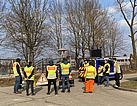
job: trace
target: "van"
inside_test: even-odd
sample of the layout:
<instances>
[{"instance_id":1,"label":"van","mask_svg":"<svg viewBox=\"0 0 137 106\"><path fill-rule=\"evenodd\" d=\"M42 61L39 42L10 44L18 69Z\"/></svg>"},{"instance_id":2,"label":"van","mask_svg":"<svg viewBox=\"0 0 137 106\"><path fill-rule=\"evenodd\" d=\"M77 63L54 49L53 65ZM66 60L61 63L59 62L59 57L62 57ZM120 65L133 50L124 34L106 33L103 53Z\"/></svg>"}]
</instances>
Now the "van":
<instances>
[{"instance_id":1,"label":"van","mask_svg":"<svg viewBox=\"0 0 137 106\"><path fill-rule=\"evenodd\" d=\"M98 70L99 66L100 65L104 66L105 62L104 63L104 58L97 58L95 59L86 59L80 62L79 71L79 79L82 79L82 81L85 81L84 75L85 71L84 65L85 61L90 62L88 61L92 61L94 66L96 67L96 72ZM108 63L110 64L110 70L109 77L110 79L114 79L115 78L114 73L114 63L112 59L108 59ZM98 78L96 75L96 80L97 82L97 78Z\"/></svg>"}]
</instances>

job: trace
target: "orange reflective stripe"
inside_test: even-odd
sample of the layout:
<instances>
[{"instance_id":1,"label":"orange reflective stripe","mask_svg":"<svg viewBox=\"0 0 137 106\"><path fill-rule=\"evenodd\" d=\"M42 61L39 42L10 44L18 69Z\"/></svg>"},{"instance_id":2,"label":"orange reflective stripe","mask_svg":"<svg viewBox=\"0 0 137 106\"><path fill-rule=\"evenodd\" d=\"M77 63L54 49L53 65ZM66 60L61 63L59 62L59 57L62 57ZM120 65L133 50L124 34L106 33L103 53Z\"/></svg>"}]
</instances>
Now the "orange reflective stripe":
<instances>
[{"instance_id":1,"label":"orange reflective stripe","mask_svg":"<svg viewBox=\"0 0 137 106\"><path fill-rule=\"evenodd\" d=\"M94 71L89 71L86 73L94 74Z\"/></svg>"},{"instance_id":2,"label":"orange reflective stripe","mask_svg":"<svg viewBox=\"0 0 137 106\"><path fill-rule=\"evenodd\" d=\"M24 71L28 74L30 74L32 72L29 70Z\"/></svg>"},{"instance_id":3,"label":"orange reflective stripe","mask_svg":"<svg viewBox=\"0 0 137 106\"><path fill-rule=\"evenodd\" d=\"M63 70L68 70L70 68L68 67L63 67Z\"/></svg>"},{"instance_id":4,"label":"orange reflective stripe","mask_svg":"<svg viewBox=\"0 0 137 106\"><path fill-rule=\"evenodd\" d=\"M55 67L48 67L48 70L55 70Z\"/></svg>"},{"instance_id":5,"label":"orange reflective stripe","mask_svg":"<svg viewBox=\"0 0 137 106\"><path fill-rule=\"evenodd\" d=\"M13 64L13 67L16 67L16 64Z\"/></svg>"}]
</instances>

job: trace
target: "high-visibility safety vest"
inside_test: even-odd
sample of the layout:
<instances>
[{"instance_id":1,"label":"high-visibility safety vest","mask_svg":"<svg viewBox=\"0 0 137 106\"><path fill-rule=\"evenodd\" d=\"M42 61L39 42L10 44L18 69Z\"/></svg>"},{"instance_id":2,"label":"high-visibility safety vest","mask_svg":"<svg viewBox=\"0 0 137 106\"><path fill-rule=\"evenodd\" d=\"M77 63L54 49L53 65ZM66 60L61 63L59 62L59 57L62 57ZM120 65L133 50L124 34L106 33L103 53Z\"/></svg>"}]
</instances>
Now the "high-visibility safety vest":
<instances>
[{"instance_id":1,"label":"high-visibility safety vest","mask_svg":"<svg viewBox=\"0 0 137 106\"><path fill-rule=\"evenodd\" d=\"M70 64L70 63L67 64L61 63L61 67L62 73L60 74L64 75L69 74Z\"/></svg>"},{"instance_id":2,"label":"high-visibility safety vest","mask_svg":"<svg viewBox=\"0 0 137 106\"><path fill-rule=\"evenodd\" d=\"M34 68L33 66L28 67L27 65L24 69L25 72L28 78L30 76ZM27 80L34 80L34 75L31 75L33 76L29 79ZM25 79L26 81L26 78Z\"/></svg>"},{"instance_id":3,"label":"high-visibility safety vest","mask_svg":"<svg viewBox=\"0 0 137 106\"><path fill-rule=\"evenodd\" d=\"M14 76L19 76L19 74L18 74L16 66L18 65L20 69L20 73L22 74L22 70L20 64L18 62L14 62L13 64L13 68Z\"/></svg>"},{"instance_id":4,"label":"high-visibility safety vest","mask_svg":"<svg viewBox=\"0 0 137 106\"><path fill-rule=\"evenodd\" d=\"M103 66L101 66L98 68L98 73L99 73L98 76L103 76L103 72L101 72L104 67ZM100 72L101 72L101 73Z\"/></svg>"},{"instance_id":5,"label":"high-visibility safety vest","mask_svg":"<svg viewBox=\"0 0 137 106\"><path fill-rule=\"evenodd\" d=\"M90 66L89 65L89 63L85 64L84 65L84 70L86 70L86 67Z\"/></svg>"},{"instance_id":6,"label":"high-visibility safety vest","mask_svg":"<svg viewBox=\"0 0 137 106\"><path fill-rule=\"evenodd\" d=\"M110 65L111 64L107 63L104 65L104 70L105 72L105 68L108 64L108 69L106 73L110 73Z\"/></svg>"},{"instance_id":7,"label":"high-visibility safety vest","mask_svg":"<svg viewBox=\"0 0 137 106\"><path fill-rule=\"evenodd\" d=\"M47 68L48 74L47 79L56 79L57 77L56 76L57 66L56 65L50 66L48 64Z\"/></svg>"},{"instance_id":8,"label":"high-visibility safety vest","mask_svg":"<svg viewBox=\"0 0 137 106\"><path fill-rule=\"evenodd\" d=\"M85 76L84 74L85 78L86 78L89 79L87 78L91 79L95 79L96 75L96 68L92 66L88 66L86 69Z\"/></svg>"},{"instance_id":9,"label":"high-visibility safety vest","mask_svg":"<svg viewBox=\"0 0 137 106\"><path fill-rule=\"evenodd\" d=\"M85 64L84 63L84 67L90 66L89 65L89 63Z\"/></svg>"},{"instance_id":10,"label":"high-visibility safety vest","mask_svg":"<svg viewBox=\"0 0 137 106\"><path fill-rule=\"evenodd\" d=\"M114 63L114 74L119 73L121 73L120 66L116 60Z\"/></svg>"}]
</instances>

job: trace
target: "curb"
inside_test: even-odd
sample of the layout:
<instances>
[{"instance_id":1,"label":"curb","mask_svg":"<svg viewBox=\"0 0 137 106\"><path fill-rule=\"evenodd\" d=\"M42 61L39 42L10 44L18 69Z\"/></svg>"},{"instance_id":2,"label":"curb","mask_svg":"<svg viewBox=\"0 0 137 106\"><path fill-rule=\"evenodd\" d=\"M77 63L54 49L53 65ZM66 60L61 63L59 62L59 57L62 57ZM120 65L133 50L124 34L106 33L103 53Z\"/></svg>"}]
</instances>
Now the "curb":
<instances>
[{"instance_id":1,"label":"curb","mask_svg":"<svg viewBox=\"0 0 137 106\"><path fill-rule=\"evenodd\" d=\"M119 89L120 90L133 92L137 93L137 90L135 89L125 88L121 87L117 87L113 86L115 89Z\"/></svg>"}]
</instances>

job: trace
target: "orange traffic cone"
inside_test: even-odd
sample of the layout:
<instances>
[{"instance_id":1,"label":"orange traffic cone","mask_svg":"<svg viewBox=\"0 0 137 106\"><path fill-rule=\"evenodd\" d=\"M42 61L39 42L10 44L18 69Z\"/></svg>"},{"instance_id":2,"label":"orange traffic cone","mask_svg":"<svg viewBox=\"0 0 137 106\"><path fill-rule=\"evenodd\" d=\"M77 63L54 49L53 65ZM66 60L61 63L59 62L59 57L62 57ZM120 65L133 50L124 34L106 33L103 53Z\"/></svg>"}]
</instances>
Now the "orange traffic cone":
<instances>
[{"instance_id":1,"label":"orange traffic cone","mask_svg":"<svg viewBox=\"0 0 137 106\"><path fill-rule=\"evenodd\" d=\"M72 80L72 74L70 72L69 76L69 80Z\"/></svg>"}]
</instances>

